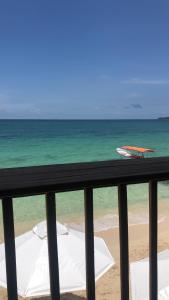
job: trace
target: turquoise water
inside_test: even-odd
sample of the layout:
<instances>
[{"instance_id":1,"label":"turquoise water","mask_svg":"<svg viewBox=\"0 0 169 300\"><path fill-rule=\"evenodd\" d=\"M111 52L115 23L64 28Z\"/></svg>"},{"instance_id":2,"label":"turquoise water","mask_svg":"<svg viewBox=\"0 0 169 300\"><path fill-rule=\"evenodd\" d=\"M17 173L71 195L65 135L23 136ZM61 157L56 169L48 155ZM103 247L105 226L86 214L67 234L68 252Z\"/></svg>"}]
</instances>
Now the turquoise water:
<instances>
[{"instance_id":1,"label":"turquoise water","mask_svg":"<svg viewBox=\"0 0 169 300\"><path fill-rule=\"evenodd\" d=\"M126 144L148 147L155 149L157 151L152 156L165 156L169 155L169 121L165 120L128 120L106 121L73 121L23 120L0 120L0 164L1 168L48 164L64 163L86 161L95 161L120 158L114 150L120 146ZM16 220L26 220L42 218L45 214L45 204L43 196L38 196L23 199L17 199L14 201L15 213ZM82 213L83 209L83 191L64 193L57 195L57 211L59 216L69 216ZM95 190L95 207L97 212L107 212L113 209L117 206L117 192L115 187L113 188ZM132 186L129 187L129 203L143 205L147 202L148 194L147 185L143 184L142 185ZM159 190L160 198L164 199L169 197L169 185L159 184Z\"/></svg>"},{"instance_id":2,"label":"turquoise water","mask_svg":"<svg viewBox=\"0 0 169 300\"><path fill-rule=\"evenodd\" d=\"M147 147L151 147L157 150L155 155L160 156L169 155L169 121L161 120L147 120L93 121L27 121L4 121L0 120L0 167L11 167L60 163L83 161L103 160L115 158L119 157L114 151L116 147L126 144L133 144Z\"/></svg>"}]
</instances>

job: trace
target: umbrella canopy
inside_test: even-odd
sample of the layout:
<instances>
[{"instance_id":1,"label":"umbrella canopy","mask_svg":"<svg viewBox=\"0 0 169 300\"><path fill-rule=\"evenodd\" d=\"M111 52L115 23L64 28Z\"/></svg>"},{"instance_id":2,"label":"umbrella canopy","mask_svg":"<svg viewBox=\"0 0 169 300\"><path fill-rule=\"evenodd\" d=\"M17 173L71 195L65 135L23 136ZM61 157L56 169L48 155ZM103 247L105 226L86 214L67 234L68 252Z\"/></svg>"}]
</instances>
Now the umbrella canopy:
<instances>
[{"instance_id":1,"label":"umbrella canopy","mask_svg":"<svg viewBox=\"0 0 169 300\"><path fill-rule=\"evenodd\" d=\"M131 279L132 299L133 300L148 300L149 298L149 257L144 259L130 264ZM169 250L161 251L158 255L158 299L161 300L169 300Z\"/></svg>"},{"instance_id":2,"label":"umbrella canopy","mask_svg":"<svg viewBox=\"0 0 169 300\"><path fill-rule=\"evenodd\" d=\"M42 222L33 228L34 229L20 236L15 239L16 252L18 294L23 297L30 297L46 295L50 294L49 272L48 261L48 250L47 241L46 222ZM62 293L73 291L82 290L86 288L85 269L85 237L84 233L68 228L57 222L58 257L59 261L60 291ZM103 239L95 237L94 239L95 247L95 278L96 280L102 276L110 267L114 265L114 260L109 251ZM6 288L6 276L5 255L4 244L0 244L0 285Z\"/></svg>"}]
</instances>

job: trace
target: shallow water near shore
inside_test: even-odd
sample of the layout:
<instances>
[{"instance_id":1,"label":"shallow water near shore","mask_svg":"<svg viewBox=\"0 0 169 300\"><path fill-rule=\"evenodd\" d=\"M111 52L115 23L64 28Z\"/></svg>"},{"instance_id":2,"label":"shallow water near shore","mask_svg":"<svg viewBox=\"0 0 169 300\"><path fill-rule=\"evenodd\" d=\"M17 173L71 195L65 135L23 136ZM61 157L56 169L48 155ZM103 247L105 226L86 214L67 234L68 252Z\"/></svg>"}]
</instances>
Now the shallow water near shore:
<instances>
[{"instance_id":1,"label":"shallow water near shore","mask_svg":"<svg viewBox=\"0 0 169 300\"><path fill-rule=\"evenodd\" d=\"M116 228L119 226L117 187L112 188L98 189L94 190L94 232L99 232ZM40 222L46 218L45 205L45 197L43 196L37 196L14 199L14 210L15 232L16 236L21 234L29 230L32 230L33 226ZM77 191L79 192L64 193L56 195L57 203L56 210L57 216L57 220L62 223L77 230L84 231L84 208L83 191ZM139 185L134 185L128 186L128 220L129 226L145 224L149 223L148 191L148 184L141 184ZM158 187L159 210L158 219L158 223L164 222L168 214L168 185L159 184ZM0 242L4 241L3 240L2 211L1 205L0 208ZM138 194L139 189L141 189L142 193L140 192L141 197L139 199ZM137 201L134 200L136 196Z\"/></svg>"}]
</instances>

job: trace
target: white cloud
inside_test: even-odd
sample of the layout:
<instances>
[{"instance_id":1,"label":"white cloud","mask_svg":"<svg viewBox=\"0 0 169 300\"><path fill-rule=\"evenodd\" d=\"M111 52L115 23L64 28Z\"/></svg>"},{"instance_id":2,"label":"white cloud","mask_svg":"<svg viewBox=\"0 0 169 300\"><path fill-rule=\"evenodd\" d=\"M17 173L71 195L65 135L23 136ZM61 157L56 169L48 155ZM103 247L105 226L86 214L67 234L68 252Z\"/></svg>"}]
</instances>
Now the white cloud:
<instances>
[{"instance_id":1,"label":"white cloud","mask_svg":"<svg viewBox=\"0 0 169 300\"><path fill-rule=\"evenodd\" d=\"M112 76L106 74L103 74L99 75L99 78L105 80L113 79L112 78Z\"/></svg>"},{"instance_id":2,"label":"white cloud","mask_svg":"<svg viewBox=\"0 0 169 300\"><path fill-rule=\"evenodd\" d=\"M122 84L129 84L144 85L169 85L169 80L161 80L163 79L155 80L148 80L136 78L132 78L132 79L121 81Z\"/></svg>"},{"instance_id":3,"label":"white cloud","mask_svg":"<svg viewBox=\"0 0 169 300\"><path fill-rule=\"evenodd\" d=\"M133 99L140 98L143 96L141 94L134 92L129 94L125 97L128 99Z\"/></svg>"}]
</instances>

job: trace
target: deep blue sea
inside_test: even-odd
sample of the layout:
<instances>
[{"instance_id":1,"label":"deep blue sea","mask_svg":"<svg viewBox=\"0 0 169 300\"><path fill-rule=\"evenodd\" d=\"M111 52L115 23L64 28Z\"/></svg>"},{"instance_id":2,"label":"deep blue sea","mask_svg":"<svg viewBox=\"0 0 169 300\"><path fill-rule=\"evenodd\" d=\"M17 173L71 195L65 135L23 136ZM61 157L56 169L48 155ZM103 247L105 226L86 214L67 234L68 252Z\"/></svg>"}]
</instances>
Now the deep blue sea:
<instances>
[{"instance_id":1,"label":"deep blue sea","mask_svg":"<svg viewBox=\"0 0 169 300\"><path fill-rule=\"evenodd\" d=\"M153 156L165 156L169 155L169 120L90 120L85 121L31 120L0 120L0 166L1 168L63 163L89 161L95 161L120 158L115 151L116 148L126 144L146 147L155 149ZM14 204L15 210L15 216L17 220L42 219L45 213L45 204L43 195L27 199L16 199ZM57 212L60 217L77 215L83 211L83 191L64 193L57 195ZM115 187L113 188L95 190L95 206L96 212L108 213L117 206L117 192ZM148 198L148 189L147 185L143 184L129 187L129 203L132 205L139 205L144 206ZM159 189L160 199L166 199L169 195L169 186L165 184L160 184Z\"/></svg>"}]
</instances>

